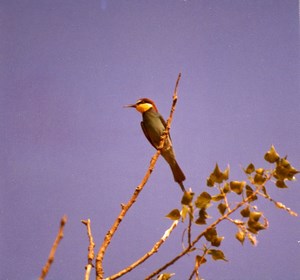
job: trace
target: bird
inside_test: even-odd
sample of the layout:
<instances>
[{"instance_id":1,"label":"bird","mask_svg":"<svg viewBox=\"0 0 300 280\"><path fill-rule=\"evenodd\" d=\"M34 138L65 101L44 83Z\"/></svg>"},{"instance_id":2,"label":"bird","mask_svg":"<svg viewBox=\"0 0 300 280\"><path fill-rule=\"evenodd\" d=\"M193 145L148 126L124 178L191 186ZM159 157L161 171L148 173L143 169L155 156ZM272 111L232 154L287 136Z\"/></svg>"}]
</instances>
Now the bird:
<instances>
[{"instance_id":1,"label":"bird","mask_svg":"<svg viewBox=\"0 0 300 280\"><path fill-rule=\"evenodd\" d=\"M142 114L142 118L141 127L143 131L145 136L153 147L156 149L159 149L159 145L163 134L166 127L166 123L164 119L160 113L159 113L154 101L148 98L142 98L137 100L135 104L125 105L124 108L134 108ZM185 188L183 182L186 178L184 174L176 160L175 154L173 148L172 142L169 132L161 150L161 155L166 161L169 165L173 174L174 181L178 183L182 191L185 192Z\"/></svg>"}]
</instances>

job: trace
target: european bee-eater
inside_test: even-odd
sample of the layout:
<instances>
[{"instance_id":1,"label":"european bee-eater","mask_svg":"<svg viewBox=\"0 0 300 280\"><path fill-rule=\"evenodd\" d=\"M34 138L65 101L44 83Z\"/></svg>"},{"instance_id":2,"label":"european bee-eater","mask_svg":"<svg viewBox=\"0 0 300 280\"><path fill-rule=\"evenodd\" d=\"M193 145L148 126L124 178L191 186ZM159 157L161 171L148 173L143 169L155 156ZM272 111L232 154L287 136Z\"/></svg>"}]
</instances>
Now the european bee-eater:
<instances>
[{"instance_id":1,"label":"european bee-eater","mask_svg":"<svg viewBox=\"0 0 300 280\"><path fill-rule=\"evenodd\" d=\"M143 120L141 123L141 127L146 137L151 144L155 149L158 149L160 142L166 126L166 122L158 111L156 106L154 102L147 98L143 98L138 100L135 104L124 106L134 108L142 114ZM183 172L179 166L176 160L174 151L172 146L172 142L169 134L164 142L164 146L161 150L161 154L168 163L172 171L174 178L175 182L179 184L182 190L185 191L183 183L185 176Z\"/></svg>"}]
</instances>

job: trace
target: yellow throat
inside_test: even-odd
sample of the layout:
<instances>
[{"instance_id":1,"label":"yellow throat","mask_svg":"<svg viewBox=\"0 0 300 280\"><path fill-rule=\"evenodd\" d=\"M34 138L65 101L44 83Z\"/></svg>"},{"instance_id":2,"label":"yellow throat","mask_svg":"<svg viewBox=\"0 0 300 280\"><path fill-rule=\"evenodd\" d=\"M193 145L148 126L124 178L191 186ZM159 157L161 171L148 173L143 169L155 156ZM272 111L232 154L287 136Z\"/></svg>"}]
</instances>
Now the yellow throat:
<instances>
[{"instance_id":1,"label":"yellow throat","mask_svg":"<svg viewBox=\"0 0 300 280\"><path fill-rule=\"evenodd\" d=\"M135 107L138 112L143 113L147 111L153 107L153 105L149 103L140 103L139 105L138 101Z\"/></svg>"}]
</instances>

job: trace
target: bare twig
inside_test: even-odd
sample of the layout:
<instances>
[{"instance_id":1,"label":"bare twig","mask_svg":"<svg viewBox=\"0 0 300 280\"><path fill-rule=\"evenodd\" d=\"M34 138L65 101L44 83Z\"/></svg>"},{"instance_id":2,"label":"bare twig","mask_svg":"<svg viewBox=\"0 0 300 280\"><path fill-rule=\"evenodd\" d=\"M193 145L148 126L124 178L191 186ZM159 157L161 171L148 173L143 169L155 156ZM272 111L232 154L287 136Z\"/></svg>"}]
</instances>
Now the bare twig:
<instances>
[{"instance_id":1,"label":"bare twig","mask_svg":"<svg viewBox=\"0 0 300 280\"><path fill-rule=\"evenodd\" d=\"M298 214L290 209L280 202L276 201L270 197L271 196L265 194L261 192L258 193L258 194L267 199L275 204L275 206L286 211L291 215L294 216L298 216Z\"/></svg>"},{"instance_id":2,"label":"bare twig","mask_svg":"<svg viewBox=\"0 0 300 280\"><path fill-rule=\"evenodd\" d=\"M188 232L188 246L191 246L191 232L192 228L193 214L194 211L193 206L190 205L189 208L189 217Z\"/></svg>"},{"instance_id":3,"label":"bare twig","mask_svg":"<svg viewBox=\"0 0 300 280\"><path fill-rule=\"evenodd\" d=\"M60 227L58 233L54 242L51 248L47 261L42 270L39 280L44 280L46 277L50 269L52 263L53 263L56 251L57 248L64 234L63 233L64 227L67 221L67 217L65 214L61 219L60 223Z\"/></svg>"},{"instance_id":4,"label":"bare twig","mask_svg":"<svg viewBox=\"0 0 300 280\"><path fill-rule=\"evenodd\" d=\"M95 245L92 234L91 229L90 223L90 219L86 220L82 220L81 222L85 225L86 225L87 229L87 234L89 239L88 254L88 263L85 268L86 270L85 276L84 280L88 280L90 279L90 275L92 267L94 267L93 263L94 257L94 249Z\"/></svg>"},{"instance_id":5,"label":"bare twig","mask_svg":"<svg viewBox=\"0 0 300 280\"><path fill-rule=\"evenodd\" d=\"M139 265L144 262L149 258L155 253L158 252L158 251L161 246L166 240L170 235L173 230L175 229L178 224L178 220L177 220L172 223L172 224L165 232L161 239L155 243L151 250L146 253L146 254L126 268L116 274L113 275L107 278L107 280L112 280L117 279L129 272Z\"/></svg>"},{"instance_id":6,"label":"bare twig","mask_svg":"<svg viewBox=\"0 0 300 280\"><path fill-rule=\"evenodd\" d=\"M138 196L143 189L149 178L153 170L157 160L160 154L160 150L163 146L166 138L170 129L170 127L175 109L176 104L177 100L177 90L181 74L179 74L176 83L175 90L174 90L172 106L171 111L169 117L167 121L166 127L159 146L160 147L152 158L148 169L144 177L141 182L135 190L131 198L126 204L122 204L122 208L120 213L116 219L112 226L105 236L104 240L98 252L96 259L96 279L99 280L104 279L103 261L105 253L107 248L110 243L113 236L117 230L120 224L124 218L127 212L135 202Z\"/></svg>"},{"instance_id":7,"label":"bare twig","mask_svg":"<svg viewBox=\"0 0 300 280\"><path fill-rule=\"evenodd\" d=\"M192 205L189 205L188 208L187 213L189 216L189 220L187 228L184 229L182 235L181 241L182 245L183 250L184 249L186 248L184 243L184 239L187 232L187 240L188 246L191 246L192 233L192 229L193 215L194 210Z\"/></svg>"}]
</instances>

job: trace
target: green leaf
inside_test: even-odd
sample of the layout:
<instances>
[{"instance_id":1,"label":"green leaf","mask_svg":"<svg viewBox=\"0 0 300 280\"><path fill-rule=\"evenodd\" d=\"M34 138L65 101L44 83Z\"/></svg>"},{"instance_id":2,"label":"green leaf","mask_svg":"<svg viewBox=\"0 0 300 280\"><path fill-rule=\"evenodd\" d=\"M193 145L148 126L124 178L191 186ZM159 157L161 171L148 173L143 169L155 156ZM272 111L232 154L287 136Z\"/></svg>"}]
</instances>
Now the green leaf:
<instances>
[{"instance_id":1,"label":"green leaf","mask_svg":"<svg viewBox=\"0 0 300 280\"><path fill-rule=\"evenodd\" d=\"M246 196L249 197L253 194L253 189L248 185L246 185ZM253 201L257 199L257 196L256 195L252 197L253 198L249 200L252 201Z\"/></svg>"},{"instance_id":2,"label":"green leaf","mask_svg":"<svg viewBox=\"0 0 300 280\"><path fill-rule=\"evenodd\" d=\"M221 200L224 199L224 194L219 194L214 196L213 197L212 195L211 200L216 201L216 202Z\"/></svg>"},{"instance_id":3,"label":"green leaf","mask_svg":"<svg viewBox=\"0 0 300 280\"><path fill-rule=\"evenodd\" d=\"M225 256L223 252L224 251L219 250L212 249L208 250L208 254L210 254L212 256L213 260L219 260L228 261Z\"/></svg>"},{"instance_id":4,"label":"green leaf","mask_svg":"<svg viewBox=\"0 0 300 280\"><path fill-rule=\"evenodd\" d=\"M225 194L229 192L230 192L230 186L228 182L227 181L224 185L223 189L222 190Z\"/></svg>"},{"instance_id":5,"label":"green leaf","mask_svg":"<svg viewBox=\"0 0 300 280\"><path fill-rule=\"evenodd\" d=\"M266 229L266 226L262 224L259 222L251 222L249 219L248 224L248 229L247 227L248 231L249 231L254 234L257 234L258 232L258 231Z\"/></svg>"},{"instance_id":6,"label":"green leaf","mask_svg":"<svg viewBox=\"0 0 300 280\"><path fill-rule=\"evenodd\" d=\"M206 224L206 219L210 217L209 216L206 211L205 209L201 209L199 212L199 216L197 220L195 222L196 224L201 225Z\"/></svg>"},{"instance_id":7,"label":"green leaf","mask_svg":"<svg viewBox=\"0 0 300 280\"><path fill-rule=\"evenodd\" d=\"M174 273L162 273L164 274L160 274L157 279L158 280L167 280L172 279L170 278L176 274Z\"/></svg>"},{"instance_id":8,"label":"green leaf","mask_svg":"<svg viewBox=\"0 0 300 280\"><path fill-rule=\"evenodd\" d=\"M255 234L259 233L253 228L249 226L247 229L248 231L254 234Z\"/></svg>"},{"instance_id":9,"label":"green leaf","mask_svg":"<svg viewBox=\"0 0 300 280\"><path fill-rule=\"evenodd\" d=\"M185 191L182 198L181 203L181 204L186 205L190 205L193 199L194 195L194 193L192 192Z\"/></svg>"},{"instance_id":10,"label":"green leaf","mask_svg":"<svg viewBox=\"0 0 300 280\"><path fill-rule=\"evenodd\" d=\"M209 187L213 187L215 182L211 179L213 178L208 177L207 180L207 186Z\"/></svg>"},{"instance_id":11,"label":"green leaf","mask_svg":"<svg viewBox=\"0 0 300 280\"><path fill-rule=\"evenodd\" d=\"M223 172L220 170L218 165L217 163L214 170L207 179L207 186L211 187L214 186L215 183L219 183L218 184L222 183L222 182L227 180L229 176L229 167Z\"/></svg>"},{"instance_id":12,"label":"green leaf","mask_svg":"<svg viewBox=\"0 0 300 280\"><path fill-rule=\"evenodd\" d=\"M259 221L259 220L262 215L262 213L257 211L252 211L254 212L250 212L249 219L250 220L255 221L255 222Z\"/></svg>"},{"instance_id":13,"label":"green leaf","mask_svg":"<svg viewBox=\"0 0 300 280\"><path fill-rule=\"evenodd\" d=\"M205 237L207 241L211 242L211 245L217 247L219 247L221 243L224 238L225 237L219 237L218 235L215 227L214 227L210 229L205 232L204 237Z\"/></svg>"},{"instance_id":14,"label":"green leaf","mask_svg":"<svg viewBox=\"0 0 300 280\"><path fill-rule=\"evenodd\" d=\"M269 151L265 154L264 159L270 163L274 163L278 161L279 160L279 156L275 149L276 148L272 145Z\"/></svg>"},{"instance_id":15,"label":"green leaf","mask_svg":"<svg viewBox=\"0 0 300 280\"><path fill-rule=\"evenodd\" d=\"M254 184L258 185L262 185L266 182L266 178L265 176L258 173L256 174L255 175L253 179L254 179Z\"/></svg>"},{"instance_id":16,"label":"green leaf","mask_svg":"<svg viewBox=\"0 0 300 280\"><path fill-rule=\"evenodd\" d=\"M247 174L250 174L254 172L255 171L255 167L251 162L245 170L244 168L244 172Z\"/></svg>"},{"instance_id":17,"label":"green leaf","mask_svg":"<svg viewBox=\"0 0 300 280\"><path fill-rule=\"evenodd\" d=\"M250 207L249 206L240 211L241 214L244 218L249 217L250 213Z\"/></svg>"},{"instance_id":18,"label":"green leaf","mask_svg":"<svg viewBox=\"0 0 300 280\"><path fill-rule=\"evenodd\" d=\"M202 256L197 255L196 258L196 262L198 267L202 264L206 263L208 261Z\"/></svg>"},{"instance_id":19,"label":"green leaf","mask_svg":"<svg viewBox=\"0 0 300 280\"><path fill-rule=\"evenodd\" d=\"M225 170L224 169L223 175L223 179L224 181L228 180L229 176L229 169L230 171L229 164Z\"/></svg>"},{"instance_id":20,"label":"green leaf","mask_svg":"<svg viewBox=\"0 0 300 280\"><path fill-rule=\"evenodd\" d=\"M243 245L245 238L245 232L241 231L238 231L235 236L237 240L241 242L242 246Z\"/></svg>"},{"instance_id":21,"label":"green leaf","mask_svg":"<svg viewBox=\"0 0 300 280\"><path fill-rule=\"evenodd\" d=\"M265 169L263 168L259 168L255 170L256 174L263 175L265 171Z\"/></svg>"},{"instance_id":22,"label":"green leaf","mask_svg":"<svg viewBox=\"0 0 300 280\"><path fill-rule=\"evenodd\" d=\"M220 203L218 206L218 209L222 216L223 215L224 215L225 212L227 208L225 204L224 203Z\"/></svg>"},{"instance_id":23,"label":"green leaf","mask_svg":"<svg viewBox=\"0 0 300 280\"><path fill-rule=\"evenodd\" d=\"M170 213L165 216L166 217L172 220L179 220L181 217L180 211L177 209L173 209Z\"/></svg>"},{"instance_id":24,"label":"green leaf","mask_svg":"<svg viewBox=\"0 0 300 280\"><path fill-rule=\"evenodd\" d=\"M218 236L212 240L211 243L212 246L219 247L220 246L222 241L224 238L225 237L220 237Z\"/></svg>"},{"instance_id":25,"label":"green leaf","mask_svg":"<svg viewBox=\"0 0 300 280\"><path fill-rule=\"evenodd\" d=\"M218 164L216 164L216 165L211 177L213 178L216 183L222 183L223 181L223 174L219 168Z\"/></svg>"},{"instance_id":26,"label":"green leaf","mask_svg":"<svg viewBox=\"0 0 300 280\"><path fill-rule=\"evenodd\" d=\"M248 225L248 230L252 233L257 234L258 232L258 231L266 229L267 225L264 225L259 222L259 220L262 215L262 213L257 211L254 211L250 213L249 218L247 225Z\"/></svg>"},{"instance_id":27,"label":"green leaf","mask_svg":"<svg viewBox=\"0 0 300 280\"><path fill-rule=\"evenodd\" d=\"M276 182L276 186L279 188L288 188L288 187L283 180L277 180Z\"/></svg>"},{"instance_id":28,"label":"green leaf","mask_svg":"<svg viewBox=\"0 0 300 280\"><path fill-rule=\"evenodd\" d=\"M211 198L210 194L206 192L202 192L198 197L195 202L195 206L200 209L205 209L209 207L210 205Z\"/></svg>"},{"instance_id":29,"label":"green leaf","mask_svg":"<svg viewBox=\"0 0 300 280\"><path fill-rule=\"evenodd\" d=\"M275 171L274 177L277 179L282 180L282 181L286 179L291 181L295 179L295 175L299 173L300 173L300 171L297 170L293 167L291 165L287 160L286 158L285 158L278 160L277 165Z\"/></svg>"},{"instance_id":30,"label":"green leaf","mask_svg":"<svg viewBox=\"0 0 300 280\"><path fill-rule=\"evenodd\" d=\"M204 225L208 223L206 223L206 219L204 219L204 218L199 216L196 220L195 223L198 225Z\"/></svg>"},{"instance_id":31,"label":"green leaf","mask_svg":"<svg viewBox=\"0 0 300 280\"><path fill-rule=\"evenodd\" d=\"M286 179L288 175L288 168L285 167L281 165L278 165L275 170L274 177L277 179L282 180L282 181Z\"/></svg>"},{"instance_id":32,"label":"green leaf","mask_svg":"<svg viewBox=\"0 0 300 280\"><path fill-rule=\"evenodd\" d=\"M210 229L205 232L204 235L207 241L211 242L213 239L218 237L217 232L215 227L214 227Z\"/></svg>"},{"instance_id":33,"label":"green leaf","mask_svg":"<svg viewBox=\"0 0 300 280\"><path fill-rule=\"evenodd\" d=\"M239 195L243 192L244 186L245 188L246 182L244 181L231 181L230 183L230 187L232 191L233 191L237 194Z\"/></svg>"}]
</instances>

